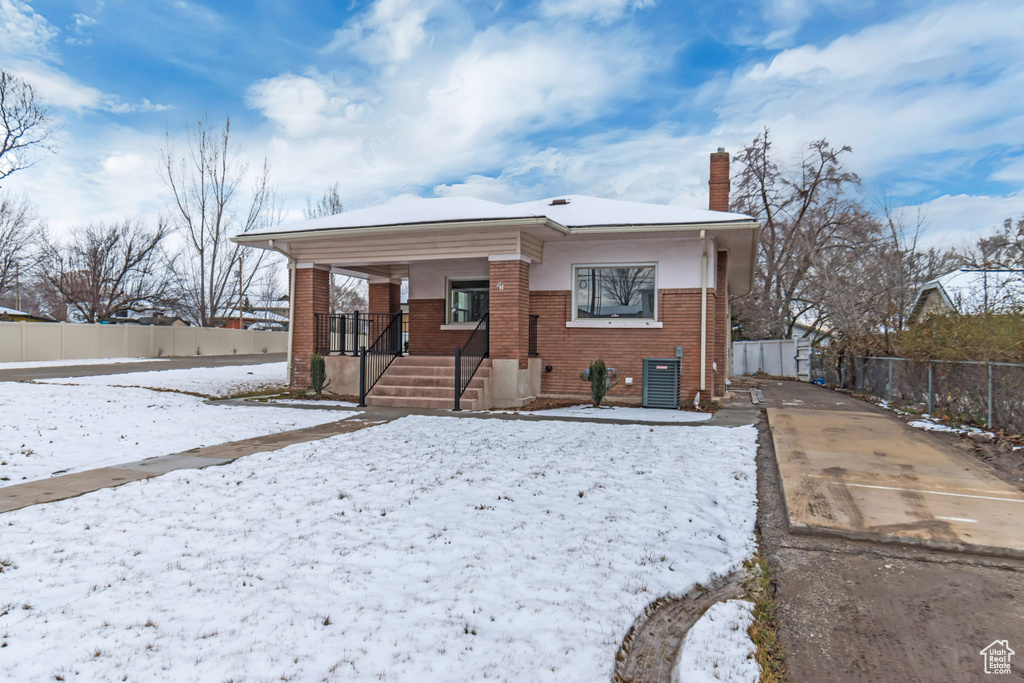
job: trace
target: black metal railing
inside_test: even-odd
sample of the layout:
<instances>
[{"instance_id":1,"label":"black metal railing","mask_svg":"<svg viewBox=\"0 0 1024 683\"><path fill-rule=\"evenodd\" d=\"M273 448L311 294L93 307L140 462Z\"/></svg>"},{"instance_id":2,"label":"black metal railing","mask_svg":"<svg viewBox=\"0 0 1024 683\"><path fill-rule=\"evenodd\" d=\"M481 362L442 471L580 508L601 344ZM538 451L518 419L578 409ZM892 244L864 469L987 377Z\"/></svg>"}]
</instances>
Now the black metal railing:
<instances>
[{"instance_id":1,"label":"black metal railing","mask_svg":"<svg viewBox=\"0 0 1024 683\"><path fill-rule=\"evenodd\" d=\"M454 411L461 411L460 400L484 358L488 358L489 350L489 313L485 313L463 346L455 349L454 377Z\"/></svg>"},{"instance_id":2,"label":"black metal railing","mask_svg":"<svg viewBox=\"0 0 1024 683\"><path fill-rule=\"evenodd\" d=\"M402 356L404 350L403 327L403 315L400 311L392 315L391 320L381 331L371 343L360 347L360 367L359 406L365 406L365 397L387 370L396 357Z\"/></svg>"},{"instance_id":3,"label":"black metal railing","mask_svg":"<svg viewBox=\"0 0 1024 683\"><path fill-rule=\"evenodd\" d=\"M364 313L356 311L351 313L341 314L316 314L315 319L317 353L324 355L335 354L357 356L362 346L370 346L390 324L396 313ZM402 316L402 347L404 351L408 340L408 316Z\"/></svg>"},{"instance_id":4,"label":"black metal railing","mask_svg":"<svg viewBox=\"0 0 1024 683\"><path fill-rule=\"evenodd\" d=\"M529 315L528 355L532 357L538 356L538 327L539 315Z\"/></svg>"}]
</instances>

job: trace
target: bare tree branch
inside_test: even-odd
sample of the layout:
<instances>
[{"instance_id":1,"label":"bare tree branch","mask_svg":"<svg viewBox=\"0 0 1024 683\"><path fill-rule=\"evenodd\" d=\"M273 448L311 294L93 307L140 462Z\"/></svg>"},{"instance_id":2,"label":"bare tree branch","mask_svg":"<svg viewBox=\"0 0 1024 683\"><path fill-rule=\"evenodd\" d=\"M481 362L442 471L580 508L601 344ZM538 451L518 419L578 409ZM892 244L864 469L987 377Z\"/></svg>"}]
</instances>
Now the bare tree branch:
<instances>
[{"instance_id":1,"label":"bare tree branch","mask_svg":"<svg viewBox=\"0 0 1024 683\"><path fill-rule=\"evenodd\" d=\"M4 70L0 70L0 154L0 181L14 173L29 167L34 163L34 152L41 149L47 149L47 141L52 132L52 120L48 108L39 101L33 87L25 81Z\"/></svg>"}]
</instances>

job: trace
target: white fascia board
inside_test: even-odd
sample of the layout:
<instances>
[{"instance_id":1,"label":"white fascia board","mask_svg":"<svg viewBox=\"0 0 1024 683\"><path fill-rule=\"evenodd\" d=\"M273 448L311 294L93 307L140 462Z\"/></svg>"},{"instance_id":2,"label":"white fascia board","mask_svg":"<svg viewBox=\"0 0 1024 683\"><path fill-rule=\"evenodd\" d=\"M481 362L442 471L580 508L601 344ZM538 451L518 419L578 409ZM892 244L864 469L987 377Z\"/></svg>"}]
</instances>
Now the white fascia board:
<instances>
[{"instance_id":1,"label":"white fascia board","mask_svg":"<svg viewBox=\"0 0 1024 683\"><path fill-rule=\"evenodd\" d=\"M230 239L237 243L259 246L271 239L278 241L287 241L301 239L346 236L381 235L414 231L464 230L477 230L481 228L522 228L538 226L549 228L559 233L568 234L569 229L545 217L525 217L510 219L490 219L427 223L412 223L395 225L373 226L350 228L330 228L296 232L266 233L256 235L252 234L240 234Z\"/></svg>"}]
</instances>

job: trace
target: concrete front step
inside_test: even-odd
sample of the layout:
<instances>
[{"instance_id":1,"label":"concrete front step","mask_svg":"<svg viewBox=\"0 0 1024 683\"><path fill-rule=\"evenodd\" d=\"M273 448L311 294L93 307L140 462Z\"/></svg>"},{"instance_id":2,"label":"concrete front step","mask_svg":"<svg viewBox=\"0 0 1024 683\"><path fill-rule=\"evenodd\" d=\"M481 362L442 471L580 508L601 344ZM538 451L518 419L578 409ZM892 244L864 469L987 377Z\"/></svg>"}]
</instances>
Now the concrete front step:
<instances>
[{"instance_id":1,"label":"concrete front step","mask_svg":"<svg viewBox=\"0 0 1024 683\"><path fill-rule=\"evenodd\" d=\"M432 398L412 396L405 396L401 397L368 395L366 399L367 406L384 407L394 407L428 409L452 409L454 405L453 399L443 398ZM465 395L460 403L460 407L465 410L475 410L479 409L477 400L466 400Z\"/></svg>"},{"instance_id":2,"label":"concrete front step","mask_svg":"<svg viewBox=\"0 0 1024 683\"><path fill-rule=\"evenodd\" d=\"M440 367L442 366L404 365L392 364L387 373L394 376L433 376L454 378L454 366ZM474 376L490 377L490 367L481 365L478 369Z\"/></svg>"},{"instance_id":3,"label":"concrete front step","mask_svg":"<svg viewBox=\"0 0 1024 683\"><path fill-rule=\"evenodd\" d=\"M451 409L454 405L454 358L450 356L407 356L396 359L365 399L368 405L387 407L402 407L432 409ZM464 409L489 408L490 359L484 359L459 402Z\"/></svg>"},{"instance_id":4,"label":"concrete front step","mask_svg":"<svg viewBox=\"0 0 1024 683\"><path fill-rule=\"evenodd\" d=\"M429 376L411 375L392 375L388 373L378 381L377 386L429 387L454 387L454 376L447 376L433 375ZM488 379L486 376L482 377L477 373L470 382L470 386L481 386Z\"/></svg>"},{"instance_id":5,"label":"concrete front step","mask_svg":"<svg viewBox=\"0 0 1024 683\"><path fill-rule=\"evenodd\" d=\"M371 396L445 398L453 400L454 396L454 387L446 386L438 386L430 387L426 386L410 387L387 385L376 385L371 393ZM483 387L468 387L463 394L463 398L478 398L483 391Z\"/></svg>"}]
</instances>

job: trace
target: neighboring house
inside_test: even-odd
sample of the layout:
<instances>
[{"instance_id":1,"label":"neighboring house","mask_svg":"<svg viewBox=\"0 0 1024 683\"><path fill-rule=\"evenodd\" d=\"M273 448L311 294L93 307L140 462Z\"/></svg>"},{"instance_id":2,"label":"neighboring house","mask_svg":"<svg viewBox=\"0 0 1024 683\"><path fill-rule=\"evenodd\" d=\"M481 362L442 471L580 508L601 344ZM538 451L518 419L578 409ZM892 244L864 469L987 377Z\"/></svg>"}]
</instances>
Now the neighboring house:
<instances>
[{"instance_id":1,"label":"neighboring house","mask_svg":"<svg viewBox=\"0 0 1024 683\"><path fill-rule=\"evenodd\" d=\"M911 321L918 322L924 320L928 315L954 313L965 315L974 315L984 313L1006 313L1020 311L1024 304L1024 272L1007 270L982 270L963 268L942 276L923 285L911 313Z\"/></svg>"},{"instance_id":2,"label":"neighboring house","mask_svg":"<svg viewBox=\"0 0 1024 683\"><path fill-rule=\"evenodd\" d=\"M242 329L253 329L273 331L287 330L289 320L286 307L284 314L266 310L242 311L241 320L243 325ZM230 309L213 319L215 325L230 329L239 329L240 325L239 313L237 309Z\"/></svg>"},{"instance_id":3,"label":"neighboring house","mask_svg":"<svg viewBox=\"0 0 1024 683\"><path fill-rule=\"evenodd\" d=\"M455 348L464 346L479 326L474 343L489 337L488 358L471 384L469 407L520 407L537 396L585 396L590 386L579 377L594 359L603 358L616 373L608 398L640 402L643 395L644 358L673 359L681 348L680 404L689 405L699 391L703 399L724 395L730 333L729 296L747 294L752 285L760 225L748 216L729 213L729 157L722 149L711 157L711 211L570 195L510 205L466 197L408 200L239 235L233 240L244 245L283 252L291 258L293 317L290 380L294 387L308 387L311 354L332 351L328 311L331 272L369 280L369 313L398 321L403 280L408 279L408 358L377 361L372 343L366 366L389 368L368 394L367 404L450 408L454 391L451 378ZM327 359L332 391L358 394L359 357L332 355Z\"/></svg>"},{"instance_id":4,"label":"neighboring house","mask_svg":"<svg viewBox=\"0 0 1024 683\"><path fill-rule=\"evenodd\" d=\"M100 322L110 324L127 324L189 327L189 322L179 316L167 315L160 309L147 308L142 310L121 309ZM80 322L77 320L73 320L69 322Z\"/></svg>"},{"instance_id":5,"label":"neighboring house","mask_svg":"<svg viewBox=\"0 0 1024 683\"><path fill-rule=\"evenodd\" d=\"M54 322L51 318L33 315L26 312L6 307L0 306L0 322Z\"/></svg>"}]
</instances>

